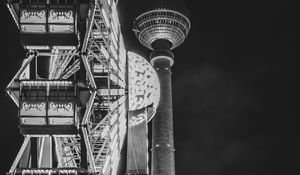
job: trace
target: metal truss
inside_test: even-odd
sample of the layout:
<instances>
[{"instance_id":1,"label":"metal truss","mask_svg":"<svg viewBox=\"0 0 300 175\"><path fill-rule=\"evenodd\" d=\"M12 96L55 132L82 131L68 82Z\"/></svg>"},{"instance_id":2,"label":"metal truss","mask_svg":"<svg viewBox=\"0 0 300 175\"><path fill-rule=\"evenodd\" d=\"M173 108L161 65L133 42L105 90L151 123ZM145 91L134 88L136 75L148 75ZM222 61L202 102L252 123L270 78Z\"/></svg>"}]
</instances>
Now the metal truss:
<instances>
[{"instance_id":1,"label":"metal truss","mask_svg":"<svg viewBox=\"0 0 300 175\"><path fill-rule=\"evenodd\" d=\"M122 147L126 132L127 101L126 64L126 53L120 29L116 7L117 1L113 0L96 0L91 3L89 11L89 16L87 29L84 40L81 43L81 50L74 49L72 50L54 48L49 53L45 52L41 52L37 50L28 55L20 69L14 77L7 87L7 92L14 102L19 105L18 94L14 93L13 89L17 87L15 81L23 79L30 79L26 75L26 69L34 58L41 56L50 56L49 76L48 80L58 80L67 79L74 75L78 70L83 69L83 64L87 77L87 83L90 88L90 93L86 108L79 126L82 132L82 135L68 135L64 136L60 135L49 137L49 135L33 136L38 139L49 138L53 138L50 142L55 145L55 153L58 164L56 168L60 169L67 168L81 168L82 146L85 144L88 164L88 172L91 174L108 175L112 175L116 174ZM16 173L16 169L25 153L31 136L26 136L23 144L9 172L11 174ZM34 174L41 173L41 170L31 170L23 169L22 173ZM60 171L54 168L51 170L42 170L48 173ZM44 147L38 144L38 150ZM43 160L41 153L39 160ZM71 169L69 175L74 171Z\"/></svg>"},{"instance_id":2,"label":"metal truss","mask_svg":"<svg viewBox=\"0 0 300 175\"><path fill-rule=\"evenodd\" d=\"M93 82L98 86L95 90L96 94L95 94L93 106L90 115L89 114L86 121L87 127L87 136L89 141L92 157L91 166L97 174L107 175L116 173L116 165L119 160L120 152L126 131L126 118L127 110L125 89L126 87L125 78L126 56L121 58L119 53L126 50L119 45L123 45L121 37L119 24L113 16L117 14L110 14L109 11L116 12L116 7L114 2L110 6L107 1L96 1L92 14L93 18L90 22L89 28L90 32L86 41L86 45L87 61L93 61L93 68L92 66ZM105 82L106 80L105 86L99 82Z\"/></svg>"}]
</instances>

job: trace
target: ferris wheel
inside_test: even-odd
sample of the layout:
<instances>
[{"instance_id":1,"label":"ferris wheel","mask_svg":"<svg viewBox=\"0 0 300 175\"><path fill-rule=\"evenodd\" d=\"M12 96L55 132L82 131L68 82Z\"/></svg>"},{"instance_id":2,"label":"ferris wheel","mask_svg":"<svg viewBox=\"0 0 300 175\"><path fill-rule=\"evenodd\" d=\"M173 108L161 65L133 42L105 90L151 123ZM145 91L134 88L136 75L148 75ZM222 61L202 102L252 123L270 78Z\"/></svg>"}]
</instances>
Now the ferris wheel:
<instances>
[{"instance_id":1,"label":"ferris wheel","mask_svg":"<svg viewBox=\"0 0 300 175\"><path fill-rule=\"evenodd\" d=\"M111 175L117 174L120 160L122 148L127 137L127 172L136 171L137 167L141 174L148 174L147 131L147 123L155 114L159 99L159 87L157 74L150 64L143 58L135 53L126 51L121 31L117 10L118 0L7 0L7 6L20 32L21 45L28 51L22 65L7 87L7 92L18 108L20 134L24 135L24 141L8 173L9 175L18 174L22 175L33 174L70 174L88 174ZM46 60L48 64L47 69L41 69L40 62ZM44 77L39 73L44 71ZM139 156L138 161L135 156Z\"/></svg>"}]
</instances>

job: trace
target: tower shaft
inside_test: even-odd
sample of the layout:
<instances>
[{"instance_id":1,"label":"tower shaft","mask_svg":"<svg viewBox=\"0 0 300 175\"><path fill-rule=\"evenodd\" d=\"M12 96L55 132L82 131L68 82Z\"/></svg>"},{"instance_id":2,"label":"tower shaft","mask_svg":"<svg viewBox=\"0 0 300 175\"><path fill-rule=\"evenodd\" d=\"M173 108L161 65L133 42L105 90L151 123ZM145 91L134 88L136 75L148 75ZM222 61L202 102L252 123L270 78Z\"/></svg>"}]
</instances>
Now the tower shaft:
<instances>
[{"instance_id":1,"label":"tower shaft","mask_svg":"<svg viewBox=\"0 0 300 175\"><path fill-rule=\"evenodd\" d=\"M158 106L156 115L153 119L152 124L152 165L151 169L152 175L175 175L175 164L174 151L173 128L172 100L171 74L171 62L172 58L164 55L158 55L153 57L151 61L153 65L157 72L159 78L161 91L160 98L160 102Z\"/></svg>"}]
</instances>

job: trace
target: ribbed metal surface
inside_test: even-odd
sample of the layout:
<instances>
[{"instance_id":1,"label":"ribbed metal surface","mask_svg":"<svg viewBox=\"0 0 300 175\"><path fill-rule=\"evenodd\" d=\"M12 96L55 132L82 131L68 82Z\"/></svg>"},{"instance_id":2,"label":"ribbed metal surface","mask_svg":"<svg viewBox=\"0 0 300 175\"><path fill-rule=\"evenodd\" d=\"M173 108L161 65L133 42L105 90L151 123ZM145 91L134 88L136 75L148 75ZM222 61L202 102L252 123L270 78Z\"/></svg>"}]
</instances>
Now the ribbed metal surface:
<instances>
[{"instance_id":1,"label":"ribbed metal surface","mask_svg":"<svg viewBox=\"0 0 300 175\"><path fill-rule=\"evenodd\" d=\"M159 39L166 39L172 43L171 49L178 47L184 40L187 36L190 28L190 22L188 18L188 14L186 8L180 3L176 1L154 1L147 11L136 18L134 22L134 26L133 26L136 36L143 45L148 48L153 50L151 44L155 41Z\"/></svg>"}]
</instances>

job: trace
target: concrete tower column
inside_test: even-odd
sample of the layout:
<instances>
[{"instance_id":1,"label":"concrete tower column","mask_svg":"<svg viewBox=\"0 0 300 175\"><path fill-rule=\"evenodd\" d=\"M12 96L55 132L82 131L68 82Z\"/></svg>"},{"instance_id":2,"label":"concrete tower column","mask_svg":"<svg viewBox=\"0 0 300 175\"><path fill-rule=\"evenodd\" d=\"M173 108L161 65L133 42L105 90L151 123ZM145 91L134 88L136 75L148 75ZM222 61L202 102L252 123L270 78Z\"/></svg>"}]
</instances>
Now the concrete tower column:
<instances>
[{"instance_id":1,"label":"concrete tower column","mask_svg":"<svg viewBox=\"0 0 300 175\"><path fill-rule=\"evenodd\" d=\"M172 97L171 74L171 67L173 63L173 57L170 51L163 53L164 52L155 53L155 50L151 57L151 63L155 69L158 75L160 83L161 94L160 95L160 101L157 110L156 115L153 119L152 124L152 165L151 169L152 175L175 175L175 168L174 145L173 123L172 102Z\"/></svg>"}]
</instances>

